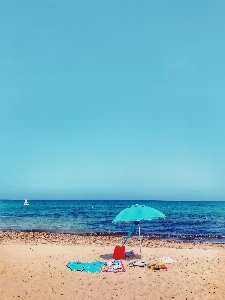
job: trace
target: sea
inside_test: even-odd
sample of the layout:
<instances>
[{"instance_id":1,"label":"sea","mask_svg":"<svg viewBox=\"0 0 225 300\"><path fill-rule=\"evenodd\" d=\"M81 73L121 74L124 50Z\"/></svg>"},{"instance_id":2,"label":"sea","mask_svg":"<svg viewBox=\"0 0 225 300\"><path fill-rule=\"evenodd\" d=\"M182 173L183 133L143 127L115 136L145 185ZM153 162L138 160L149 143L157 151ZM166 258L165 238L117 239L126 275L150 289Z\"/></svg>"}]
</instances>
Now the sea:
<instances>
[{"instance_id":1,"label":"sea","mask_svg":"<svg viewBox=\"0 0 225 300\"><path fill-rule=\"evenodd\" d=\"M158 210L165 214L166 218L140 222L142 237L148 239L179 240L202 242L225 243L225 201L165 201L147 200L143 201L133 200L69 200L28 200L30 205L24 205L24 200L0 200L0 231L26 231L45 232L93 235L110 235L125 236L131 227L129 223L114 224L112 221L121 210L136 204L149 206ZM134 236L138 234L138 227L133 234Z\"/></svg>"}]
</instances>

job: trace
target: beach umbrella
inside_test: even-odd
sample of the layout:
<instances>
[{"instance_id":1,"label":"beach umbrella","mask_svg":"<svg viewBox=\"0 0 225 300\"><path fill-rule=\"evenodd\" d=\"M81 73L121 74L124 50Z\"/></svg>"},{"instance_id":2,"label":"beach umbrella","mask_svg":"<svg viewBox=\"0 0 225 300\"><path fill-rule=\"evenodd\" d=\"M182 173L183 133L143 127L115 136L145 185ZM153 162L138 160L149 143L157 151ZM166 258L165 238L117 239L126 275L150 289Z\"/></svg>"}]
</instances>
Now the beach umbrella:
<instances>
[{"instance_id":1,"label":"beach umbrella","mask_svg":"<svg viewBox=\"0 0 225 300\"><path fill-rule=\"evenodd\" d=\"M151 220L159 218L165 218L165 215L161 212L155 209L148 206L135 204L137 205L132 205L131 207L124 209L118 214L112 222L114 223L133 222L138 225L139 236L140 242L140 252L142 258L141 245L140 224L140 221L145 220Z\"/></svg>"}]
</instances>

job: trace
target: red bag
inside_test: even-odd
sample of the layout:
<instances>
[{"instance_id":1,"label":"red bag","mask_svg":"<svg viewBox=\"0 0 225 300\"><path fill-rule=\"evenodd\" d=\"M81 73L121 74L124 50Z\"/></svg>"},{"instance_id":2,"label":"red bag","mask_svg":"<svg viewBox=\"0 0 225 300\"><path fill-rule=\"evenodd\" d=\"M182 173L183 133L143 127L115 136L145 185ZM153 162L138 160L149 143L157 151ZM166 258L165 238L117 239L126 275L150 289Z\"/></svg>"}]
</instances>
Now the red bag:
<instances>
[{"instance_id":1,"label":"red bag","mask_svg":"<svg viewBox=\"0 0 225 300\"><path fill-rule=\"evenodd\" d=\"M116 246L114 250L113 257L113 258L117 260L120 259L125 258L125 246Z\"/></svg>"}]
</instances>

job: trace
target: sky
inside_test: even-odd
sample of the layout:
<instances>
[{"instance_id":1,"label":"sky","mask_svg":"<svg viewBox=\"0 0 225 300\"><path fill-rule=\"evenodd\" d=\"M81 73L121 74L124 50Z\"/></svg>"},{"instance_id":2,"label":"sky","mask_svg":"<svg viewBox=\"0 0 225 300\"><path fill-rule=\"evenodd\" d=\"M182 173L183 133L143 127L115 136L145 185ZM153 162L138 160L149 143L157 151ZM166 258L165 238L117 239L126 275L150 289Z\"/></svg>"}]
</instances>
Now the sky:
<instances>
[{"instance_id":1,"label":"sky","mask_svg":"<svg viewBox=\"0 0 225 300\"><path fill-rule=\"evenodd\" d=\"M10 1L0 0L0 199L17 199L112 200L199 200L225 200L225 1L173 0L126 1L48 0Z\"/></svg>"}]
</instances>

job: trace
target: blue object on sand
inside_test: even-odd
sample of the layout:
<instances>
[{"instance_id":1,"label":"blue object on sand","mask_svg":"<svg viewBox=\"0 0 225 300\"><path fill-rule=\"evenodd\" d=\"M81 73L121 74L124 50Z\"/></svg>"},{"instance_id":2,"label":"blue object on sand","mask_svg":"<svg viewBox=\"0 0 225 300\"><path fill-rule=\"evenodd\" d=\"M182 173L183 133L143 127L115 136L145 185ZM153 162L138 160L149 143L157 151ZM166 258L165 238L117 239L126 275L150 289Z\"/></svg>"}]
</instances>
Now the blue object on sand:
<instances>
[{"instance_id":1,"label":"blue object on sand","mask_svg":"<svg viewBox=\"0 0 225 300\"><path fill-rule=\"evenodd\" d=\"M85 263L79 262L68 262L66 266L70 268L72 272L73 271L92 272L101 272L101 268L100 267L105 265L105 262L97 261L93 262L83 262Z\"/></svg>"}]
</instances>

